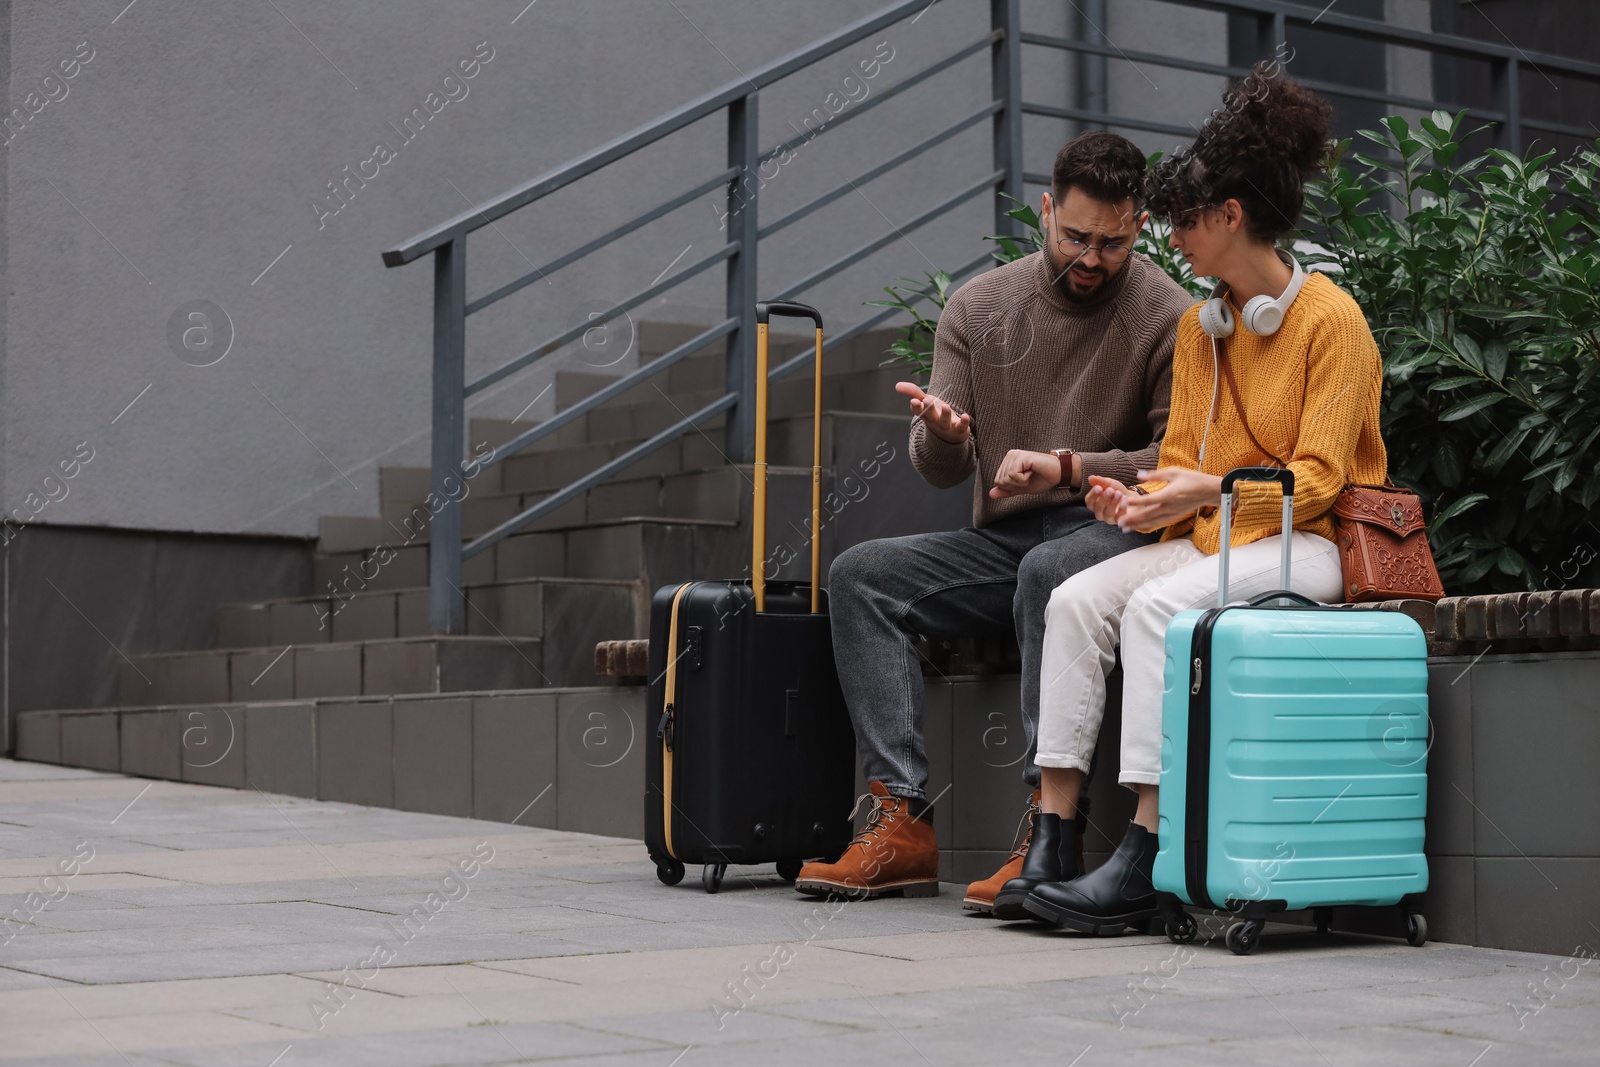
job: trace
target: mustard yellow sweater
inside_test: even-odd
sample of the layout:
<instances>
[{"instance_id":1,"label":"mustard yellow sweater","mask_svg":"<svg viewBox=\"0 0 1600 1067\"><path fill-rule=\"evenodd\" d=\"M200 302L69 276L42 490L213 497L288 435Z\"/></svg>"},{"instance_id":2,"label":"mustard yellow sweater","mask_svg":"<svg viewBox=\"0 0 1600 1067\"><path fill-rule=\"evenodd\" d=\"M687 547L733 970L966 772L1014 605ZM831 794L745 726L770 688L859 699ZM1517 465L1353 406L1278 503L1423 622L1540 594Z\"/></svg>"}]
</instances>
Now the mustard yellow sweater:
<instances>
[{"instance_id":1,"label":"mustard yellow sweater","mask_svg":"<svg viewBox=\"0 0 1600 1067\"><path fill-rule=\"evenodd\" d=\"M1360 308L1350 296L1320 272L1310 274L1276 334L1259 336L1239 328L1224 342L1255 438L1286 460L1295 475L1294 528L1333 540L1332 504L1347 482L1383 484L1386 477L1386 451L1378 429L1382 378L1380 354ZM1171 411L1159 458L1159 466L1195 469L1214 391L1212 342L1198 324L1198 304L1183 314L1175 341ZM1251 443L1223 379L1217 394L1216 416L1207 441L1203 473L1219 475L1240 466L1275 465ZM1231 534L1235 547L1278 533L1281 521L1282 491L1272 483L1241 486ZM1215 554L1220 548L1220 517L1214 508L1166 528L1162 540L1188 535L1204 553ZM1166 483L1152 480L1141 485L1152 492Z\"/></svg>"}]
</instances>

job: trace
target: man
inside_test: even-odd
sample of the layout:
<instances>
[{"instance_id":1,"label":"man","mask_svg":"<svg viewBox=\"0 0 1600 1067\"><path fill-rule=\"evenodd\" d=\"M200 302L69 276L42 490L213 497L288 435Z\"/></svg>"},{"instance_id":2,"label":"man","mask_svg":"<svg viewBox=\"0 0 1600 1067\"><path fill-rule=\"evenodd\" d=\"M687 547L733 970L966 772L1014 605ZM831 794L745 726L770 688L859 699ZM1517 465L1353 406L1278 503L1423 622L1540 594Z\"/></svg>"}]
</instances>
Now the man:
<instances>
[{"instance_id":1,"label":"man","mask_svg":"<svg viewBox=\"0 0 1600 1067\"><path fill-rule=\"evenodd\" d=\"M1099 474L1132 484L1137 469L1153 469L1168 415L1171 359L1177 321L1193 300L1148 259L1130 250L1147 216L1140 207L1146 159L1132 143L1112 133L1092 132L1066 143L1055 160L1051 193L1042 194L1043 249L972 279L953 294L938 323L930 388L899 382L911 409L910 455L919 473L936 488L953 488L975 471L972 527L864 542L842 553L831 566L830 601L836 659L873 805L862 831L835 863L807 863L795 883L800 892L857 897L938 893L938 851L926 794L928 763L922 736L922 680L914 644L918 636L951 637L1015 629L1022 655L1021 714L1027 745L1023 779L1033 788L1029 837L993 877L968 887L964 907L1003 918L1027 918L1020 904L1034 884L1076 876L1080 848L1077 827L1038 810L1039 770L1034 764L1045 609L1052 591L1074 573L1153 539L1098 522L1082 502L1088 475ZM1014 450L1057 453L1035 461L1007 455Z\"/></svg>"}]
</instances>

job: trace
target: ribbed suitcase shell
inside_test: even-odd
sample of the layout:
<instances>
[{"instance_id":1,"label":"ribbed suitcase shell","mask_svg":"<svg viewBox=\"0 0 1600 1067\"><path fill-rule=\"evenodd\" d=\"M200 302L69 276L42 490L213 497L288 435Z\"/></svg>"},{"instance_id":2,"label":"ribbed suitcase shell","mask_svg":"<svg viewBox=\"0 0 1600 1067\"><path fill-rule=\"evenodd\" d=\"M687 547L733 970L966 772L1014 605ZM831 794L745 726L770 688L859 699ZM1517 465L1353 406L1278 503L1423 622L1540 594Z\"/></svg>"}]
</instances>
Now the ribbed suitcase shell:
<instances>
[{"instance_id":1,"label":"ribbed suitcase shell","mask_svg":"<svg viewBox=\"0 0 1600 1067\"><path fill-rule=\"evenodd\" d=\"M1220 609L1184 611L1175 617L1167 630L1159 816L1160 849L1154 865L1154 886L1191 904L1207 905L1191 892L1187 818L1207 818L1204 885L1212 907L1257 900L1272 910L1341 905L1391 905L1428 888L1428 867L1423 851L1428 738L1426 642L1418 623L1401 613L1326 608L1231 606L1213 620L1209 661L1201 664L1210 693L1209 812L1188 812L1190 706L1195 674L1192 640L1202 617Z\"/></svg>"}]
</instances>

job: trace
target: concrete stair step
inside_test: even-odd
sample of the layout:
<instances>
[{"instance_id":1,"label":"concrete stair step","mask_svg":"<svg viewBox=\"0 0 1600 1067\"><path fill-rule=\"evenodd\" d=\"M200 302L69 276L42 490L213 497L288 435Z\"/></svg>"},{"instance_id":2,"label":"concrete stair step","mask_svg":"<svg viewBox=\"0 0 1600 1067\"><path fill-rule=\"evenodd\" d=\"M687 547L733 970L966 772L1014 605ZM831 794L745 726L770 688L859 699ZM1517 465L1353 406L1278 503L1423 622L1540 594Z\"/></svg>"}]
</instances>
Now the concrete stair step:
<instances>
[{"instance_id":1,"label":"concrete stair step","mask_svg":"<svg viewBox=\"0 0 1600 1067\"><path fill-rule=\"evenodd\" d=\"M748 511L754 485L752 465L721 465L709 469L613 479L594 487L533 524L530 530L551 529L630 518L685 518L729 522L739 521ZM331 536L318 547L326 552L348 552L399 539L414 545L430 541L428 507L385 504L382 517L341 523L327 529ZM469 494L462 503L463 535L468 538L478 537L549 496L550 489L536 491ZM799 477L809 486L810 468L768 466L769 493Z\"/></svg>"},{"instance_id":2,"label":"concrete stair step","mask_svg":"<svg viewBox=\"0 0 1600 1067\"><path fill-rule=\"evenodd\" d=\"M689 518L737 523L749 512L754 489L754 466L742 464L689 472L639 478L620 478L595 486L529 527L534 530L629 518ZM548 497L548 492L528 492L469 497L463 504L463 527L466 537L479 536ZM767 466L769 496L797 479L810 486L811 468Z\"/></svg>"},{"instance_id":3,"label":"concrete stair step","mask_svg":"<svg viewBox=\"0 0 1600 1067\"><path fill-rule=\"evenodd\" d=\"M702 520L646 518L600 522L514 535L464 563L464 580L469 586L536 578L603 579L639 582L647 594L664 584L706 577L738 577L748 572L751 550L749 528L741 523ZM399 548L385 567L362 566L373 551L317 555L313 561L314 584L317 589L337 588L355 574L374 573L365 591L402 591L427 585L428 545L424 543ZM801 491L801 500L787 500L788 493L774 493L770 505L773 544L782 539L796 548L791 556L775 556L776 578L803 579L809 572L808 543L790 521L804 520L803 501L809 500L809 480L802 489L798 479L782 480L780 487ZM623 636L615 631L599 635L595 640ZM585 653L593 654L592 640Z\"/></svg>"},{"instance_id":4,"label":"concrete stair step","mask_svg":"<svg viewBox=\"0 0 1600 1067\"><path fill-rule=\"evenodd\" d=\"M380 590L366 588L360 569L341 572L334 594L223 604L216 613L217 649L231 649L429 636L427 587ZM648 603L637 581L546 577L466 585L468 635L564 639L588 628L623 628L631 632L646 629Z\"/></svg>"},{"instance_id":5,"label":"concrete stair step","mask_svg":"<svg viewBox=\"0 0 1600 1067\"><path fill-rule=\"evenodd\" d=\"M280 648L224 649L136 655L120 665L117 706L218 704L230 702L494 689L531 688L555 683L544 666L540 639L466 636L429 637L291 645ZM593 644L585 657L586 676L592 677Z\"/></svg>"}]
</instances>

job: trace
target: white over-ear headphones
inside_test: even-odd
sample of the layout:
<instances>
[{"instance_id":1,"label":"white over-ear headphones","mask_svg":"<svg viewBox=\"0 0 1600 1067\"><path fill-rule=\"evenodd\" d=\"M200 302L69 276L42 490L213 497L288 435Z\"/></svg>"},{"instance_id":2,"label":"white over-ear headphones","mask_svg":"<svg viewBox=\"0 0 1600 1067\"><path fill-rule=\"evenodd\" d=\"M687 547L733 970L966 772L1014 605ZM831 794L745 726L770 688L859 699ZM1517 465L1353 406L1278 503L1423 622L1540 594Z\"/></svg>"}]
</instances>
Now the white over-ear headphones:
<instances>
[{"instance_id":1,"label":"white over-ear headphones","mask_svg":"<svg viewBox=\"0 0 1600 1067\"><path fill-rule=\"evenodd\" d=\"M1263 294L1250 299L1243 307L1240 318L1247 332L1258 335L1270 335L1279 329L1288 309L1305 283L1306 273L1296 259L1280 249L1276 253L1284 263L1292 268L1292 277L1284 292L1275 298ZM1226 282L1218 282L1210 298L1200 307L1199 323L1203 331L1212 338L1220 338L1232 335L1235 329L1234 316L1225 299L1228 287Z\"/></svg>"}]
</instances>

